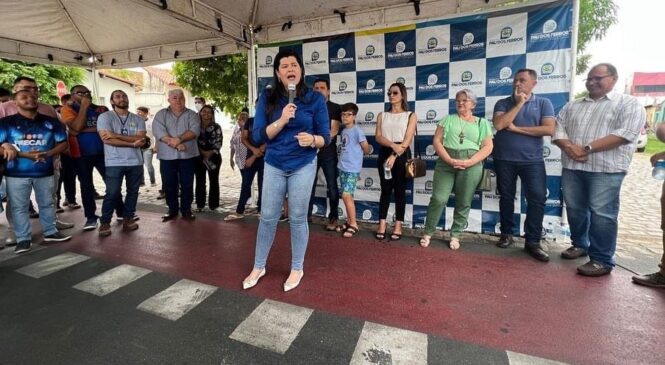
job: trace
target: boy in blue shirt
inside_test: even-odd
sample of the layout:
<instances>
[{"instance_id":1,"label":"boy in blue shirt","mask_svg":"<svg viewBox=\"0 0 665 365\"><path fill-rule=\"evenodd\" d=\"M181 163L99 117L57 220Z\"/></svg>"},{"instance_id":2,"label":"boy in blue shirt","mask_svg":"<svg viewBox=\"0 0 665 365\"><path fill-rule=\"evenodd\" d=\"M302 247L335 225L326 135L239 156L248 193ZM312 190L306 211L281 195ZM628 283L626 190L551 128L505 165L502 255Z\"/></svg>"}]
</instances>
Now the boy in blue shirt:
<instances>
[{"instance_id":1,"label":"boy in blue shirt","mask_svg":"<svg viewBox=\"0 0 665 365\"><path fill-rule=\"evenodd\" d=\"M356 218L356 213L353 195L362 169L363 154L369 154L370 147L361 128L355 125L355 117L358 111L357 105L353 103L347 103L341 106L341 117L344 128L341 133L341 152L338 164L340 183L341 181L342 198L347 214L347 223L337 228L339 232L343 232L342 236L348 238L353 237L359 230Z\"/></svg>"}]
</instances>

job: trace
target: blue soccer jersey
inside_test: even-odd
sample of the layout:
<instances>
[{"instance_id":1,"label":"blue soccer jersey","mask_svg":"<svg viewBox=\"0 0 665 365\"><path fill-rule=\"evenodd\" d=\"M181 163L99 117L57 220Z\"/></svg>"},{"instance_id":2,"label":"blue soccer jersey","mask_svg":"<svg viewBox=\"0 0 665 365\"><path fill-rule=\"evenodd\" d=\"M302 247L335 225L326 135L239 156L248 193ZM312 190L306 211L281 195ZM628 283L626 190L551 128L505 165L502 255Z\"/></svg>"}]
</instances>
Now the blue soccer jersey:
<instances>
[{"instance_id":1,"label":"blue soccer jersey","mask_svg":"<svg viewBox=\"0 0 665 365\"><path fill-rule=\"evenodd\" d=\"M34 120L28 119L20 114L17 114L0 119L0 143L8 143L12 144L18 148L20 152L30 152L34 151L45 152L54 148L58 143L65 142L67 137L65 129L58 120L41 114L38 114ZM7 162L5 176L14 177L29 177L36 178L50 176L54 174L53 162L53 157L49 157L43 162L36 162L30 159L21 157L15 159Z\"/></svg>"}]
</instances>

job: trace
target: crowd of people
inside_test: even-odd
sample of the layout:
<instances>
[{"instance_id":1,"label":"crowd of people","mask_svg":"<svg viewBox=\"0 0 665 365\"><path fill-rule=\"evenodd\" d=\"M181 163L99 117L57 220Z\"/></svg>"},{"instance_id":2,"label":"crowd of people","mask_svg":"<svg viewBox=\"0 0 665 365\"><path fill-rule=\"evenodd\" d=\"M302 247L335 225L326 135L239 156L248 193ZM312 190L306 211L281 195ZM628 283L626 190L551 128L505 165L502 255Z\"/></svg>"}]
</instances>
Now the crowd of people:
<instances>
[{"instance_id":1,"label":"crowd of people","mask_svg":"<svg viewBox=\"0 0 665 365\"><path fill-rule=\"evenodd\" d=\"M157 112L153 119L149 121L149 108L138 106L136 113L130 112L128 96L123 90L114 90L110 96L111 109L93 104L91 92L84 85L76 85L61 100L62 104L55 107L39 102L39 87L34 79L20 76L15 81L11 92L0 90L0 139L7 204L8 236L1 248L14 245L16 254L30 251L32 244L31 217L39 217L46 243L70 240L71 236L61 231L73 228L75 224L58 221L56 214L65 208L76 209L82 208L76 201L76 177L79 182L81 198L85 219L83 231L97 230L100 237L112 235L111 221L115 212L124 232L139 229L136 207L140 187L146 185L146 169L151 187L157 184L152 160L155 153L160 161L162 185L159 196L166 200L168 210L161 220L168 221L180 216L187 220L196 219L192 211L194 179L196 173L197 179L196 204L199 211L207 204L212 211L219 207L219 170L221 163L222 130L214 120L214 110L209 106L203 106L198 113L185 107L184 92L178 88L168 92L168 107ZM94 169L103 177L105 194L99 194L95 188L93 176ZM31 212L33 191L38 210ZM103 200L99 214L95 200ZM206 175L210 176L210 189L206 189ZM59 193L64 185L64 201ZM123 182L126 186L124 196L122 190Z\"/></svg>"},{"instance_id":2,"label":"crowd of people","mask_svg":"<svg viewBox=\"0 0 665 365\"><path fill-rule=\"evenodd\" d=\"M586 79L587 96L567 103L556 116L551 101L534 93L539 78L533 69L521 69L514 75L512 95L495 103L492 121L476 116L477 96L467 88L455 94L455 112L441 119L432 138L437 159L424 231L418 243L428 248L449 200L454 193L455 204L448 246L453 250L459 249L474 195L482 178L484 161L492 154L500 199L500 248L509 248L520 233L514 212L518 178L526 195L525 252L543 263L551 258L540 243L547 192L543 140L548 135L562 151L562 192L570 225L572 245L560 254L565 259L590 258L576 270L584 276L601 276L612 272L618 231L619 193L633 154L634 143L646 118L644 109L633 97L612 91L619 77L615 66L605 63L592 67ZM112 234L110 221L115 211L125 231L137 230L136 204L140 185L145 184L144 164L152 186L156 183L152 162L153 153L160 161L162 188L168 210L162 219L165 223L180 217L193 221L192 203L197 211L218 209L220 203L219 176L223 135L214 117L214 109L201 98L196 99L196 111L186 108L183 90L171 90L168 95L169 106L157 112L150 122L147 109L139 107L136 114L129 111L127 95L118 89L111 94L111 110L93 104L89 90L80 84L71 88L71 98L57 113L52 107L39 103L39 90L33 79L18 78L9 100L0 105L0 134L7 186L9 220L17 235L16 253L30 250L29 194L34 190L46 241L61 241L71 238L58 230L56 216L60 182L66 187L64 205L77 208L72 176L78 176L85 217L84 231L98 229L100 237ZM272 83L259 95L254 118L246 108L238 115L230 143L230 166L239 170L242 180L236 211L224 217L226 221L244 218L254 179L258 179L259 193L256 203L260 212L253 269L243 281L244 290L255 286L266 273L266 264L279 220L289 219L292 255L291 271L284 283L284 291L295 289L303 278L317 171L323 169L330 212L324 229L338 232L347 239L359 233L354 204L354 193L369 145L362 129L354 124L359 107L352 102L340 106L329 100L329 80L317 78L310 89L304 82L304 65L298 54L286 49L274 56ZM409 110L407 88L399 82L387 87L388 110L378 115L375 134L379 147L377 164L380 181L379 223L373 235L379 240L401 240L405 212L407 176L406 171L417 129L417 114ZM96 215L95 192L92 176L94 168L105 178L106 190L100 216ZM347 213L347 221L341 224L337 207L341 198ZM634 279L638 282L665 280L660 273ZM391 201L395 207L394 223L391 228L387 217ZM123 179L127 186L124 199L120 191Z\"/></svg>"}]
</instances>

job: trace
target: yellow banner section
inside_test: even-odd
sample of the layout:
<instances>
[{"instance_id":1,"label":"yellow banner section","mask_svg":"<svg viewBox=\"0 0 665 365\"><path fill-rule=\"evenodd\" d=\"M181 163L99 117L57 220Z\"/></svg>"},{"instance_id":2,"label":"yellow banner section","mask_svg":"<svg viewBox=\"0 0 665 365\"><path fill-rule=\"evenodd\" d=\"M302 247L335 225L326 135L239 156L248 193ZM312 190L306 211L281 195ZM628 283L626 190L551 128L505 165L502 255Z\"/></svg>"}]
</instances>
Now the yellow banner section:
<instances>
[{"instance_id":1,"label":"yellow banner section","mask_svg":"<svg viewBox=\"0 0 665 365\"><path fill-rule=\"evenodd\" d=\"M355 33L356 36L363 36L381 34L385 33L389 33L403 31L412 30L416 29L416 24L411 24L409 25L386 28L376 30L372 30L356 32Z\"/></svg>"}]
</instances>

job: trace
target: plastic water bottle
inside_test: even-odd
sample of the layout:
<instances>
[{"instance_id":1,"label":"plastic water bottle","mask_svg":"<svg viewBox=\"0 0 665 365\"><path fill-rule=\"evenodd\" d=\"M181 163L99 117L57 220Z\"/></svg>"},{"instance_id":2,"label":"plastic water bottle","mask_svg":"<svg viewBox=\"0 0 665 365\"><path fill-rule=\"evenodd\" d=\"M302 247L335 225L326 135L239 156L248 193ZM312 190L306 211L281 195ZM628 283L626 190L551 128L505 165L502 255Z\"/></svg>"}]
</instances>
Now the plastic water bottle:
<instances>
[{"instance_id":1,"label":"plastic water bottle","mask_svg":"<svg viewBox=\"0 0 665 365\"><path fill-rule=\"evenodd\" d=\"M386 180L390 180L392 177L391 169L387 166L387 162L385 165L384 163L384 176Z\"/></svg>"},{"instance_id":2,"label":"plastic water bottle","mask_svg":"<svg viewBox=\"0 0 665 365\"><path fill-rule=\"evenodd\" d=\"M563 243L565 240L563 222L560 222L559 224L554 227L554 231L553 233L554 237L554 240L558 243Z\"/></svg>"},{"instance_id":3,"label":"plastic water bottle","mask_svg":"<svg viewBox=\"0 0 665 365\"><path fill-rule=\"evenodd\" d=\"M570 228L568 224L562 224L562 231L563 239L563 243L570 243L571 240L570 239L571 235Z\"/></svg>"},{"instance_id":4,"label":"plastic water bottle","mask_svg":"<svg viewBox=\"0 0 665 365\"><path fill-rule=\"evenodd\" d=\"M652 171L652 175L655 179L660 180L665 180L665 160L662 159L657 161Z\"/></svg>"},{"instance_id":5,"label":"plastic water bottle","mask_svg":"<svg viewBox=\"0 0 665 365\"><path fill-rule=\"evenodd\" d=\"M554 227L552 222L548 222L546 227L545 230L545 239L548 241L552 241L554 238L555 240L554 233Z\"/></svg>"}]
</instances>

